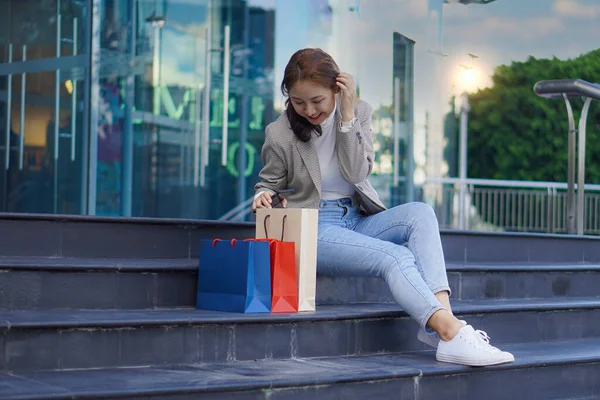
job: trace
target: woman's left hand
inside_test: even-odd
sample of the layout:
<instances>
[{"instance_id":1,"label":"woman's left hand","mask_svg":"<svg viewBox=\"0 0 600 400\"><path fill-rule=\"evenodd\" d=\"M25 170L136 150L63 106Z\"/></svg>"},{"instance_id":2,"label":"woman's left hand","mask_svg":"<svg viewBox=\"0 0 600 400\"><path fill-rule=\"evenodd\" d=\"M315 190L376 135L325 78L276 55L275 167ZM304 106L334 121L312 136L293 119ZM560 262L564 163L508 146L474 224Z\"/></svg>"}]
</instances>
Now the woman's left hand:
<instances>
[{"instance_id":1,"label":"woman's left hand","mask_svg":"<svg viewBox=\"0 0 600 400\"><path fill-rule=\"evenodd\" d=\"M341 102L341 112L343 122L349 122L354 119L354 108L356 97L356 92L354 78L348 73L343 72L338 75L336 79L336 83L340 89L339 93Z\"/></svg>"}]
</instances>

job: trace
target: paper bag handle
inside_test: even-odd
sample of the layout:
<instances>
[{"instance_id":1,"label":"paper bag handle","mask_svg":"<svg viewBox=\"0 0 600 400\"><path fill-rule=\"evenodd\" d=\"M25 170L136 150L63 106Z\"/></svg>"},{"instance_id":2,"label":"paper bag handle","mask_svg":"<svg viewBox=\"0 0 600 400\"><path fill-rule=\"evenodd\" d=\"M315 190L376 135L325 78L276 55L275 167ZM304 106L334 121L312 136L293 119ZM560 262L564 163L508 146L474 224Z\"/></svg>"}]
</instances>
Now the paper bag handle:
<instances>
[{"instance_id":1,"label":"paper bag handle","mask_svg":"<svg viewBox=\"0 0 600 400\"><path fill-rule=\"evenodd\" d=\"M215 247L217 242L221 241L221 239L219 238L217 238L212 241L212 247ZM234 239L231 239L230 243L232 248L236 247L234 245L236 241L235 237Z\"/></svg>"},{"instance_id":2,"label":"paper bag handle","mask_svg":"<svg viewBox=\"0 0 600 400\"><path fill-rule=\"evenodd\" d=\"M284 215L282 221L282 231L281 240L283 243L284 239L285 221L286 221L287 217L287 215ZM264 221L264 227L265 235L267 238L269 237L267 229L267 219L270 218L270 214L268 215L266 215Z\"/></svg>"}]
</instances>

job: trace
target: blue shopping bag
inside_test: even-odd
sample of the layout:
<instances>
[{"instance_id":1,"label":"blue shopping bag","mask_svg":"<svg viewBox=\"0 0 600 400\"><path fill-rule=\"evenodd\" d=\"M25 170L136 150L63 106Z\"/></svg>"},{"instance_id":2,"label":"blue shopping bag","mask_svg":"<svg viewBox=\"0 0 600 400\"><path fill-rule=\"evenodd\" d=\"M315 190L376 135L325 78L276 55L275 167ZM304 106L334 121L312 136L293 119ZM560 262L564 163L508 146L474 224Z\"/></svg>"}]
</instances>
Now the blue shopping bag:
<instances>
[{"instance_id":1,"label":"blue shopping bag","mask_svg":"<svg viewBox=\"0 0 600 400\"><path fill-rule=\"evenodd\" d=\"M214 241L206 240L201 240L200 249L197 300L196 308L231 312L250 313L268 313L271 309L271 286L270 251L268 242L238 241L223 241L216 238Z\"/></svg>"}]
</instances>

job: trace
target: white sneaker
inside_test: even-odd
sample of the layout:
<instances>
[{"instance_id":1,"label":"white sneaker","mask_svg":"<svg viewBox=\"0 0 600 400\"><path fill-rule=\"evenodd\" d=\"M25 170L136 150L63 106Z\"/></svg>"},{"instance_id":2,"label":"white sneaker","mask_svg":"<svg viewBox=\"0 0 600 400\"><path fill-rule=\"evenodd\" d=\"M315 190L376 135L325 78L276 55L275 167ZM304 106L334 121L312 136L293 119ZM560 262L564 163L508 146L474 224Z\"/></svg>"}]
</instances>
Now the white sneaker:
<instances>
[{"instance_id":1,"label":"white sneaker","mask_svg":"<svg viewBox=\"0 0 600 400\"><path fill-rule=\"evenodd\" d=\"M435 332L431 334L426 333L424 329L420 328L417 335L418 340L436 349L437 349L440 339L439 335ZM467 322L463 320L460 320L461 323L466 326Z\"/></svg>"},{"instance_id":2,"label":"white sneaker","mask_svg":"<svg viewBox=\"0 0 600 400\"><path fill-rule=\"evenodd\" d=\"M460 329L457 335L450 341L440 341L437 349L436 358L439 361L460 364L470 366L485 366L496 365L505 363L514 362L514 357L511 353L502 351L494 347L489 344L489 336L483 331L477 330L476 332L471 325L467 325Z\"/></svg>"}]
</instances>

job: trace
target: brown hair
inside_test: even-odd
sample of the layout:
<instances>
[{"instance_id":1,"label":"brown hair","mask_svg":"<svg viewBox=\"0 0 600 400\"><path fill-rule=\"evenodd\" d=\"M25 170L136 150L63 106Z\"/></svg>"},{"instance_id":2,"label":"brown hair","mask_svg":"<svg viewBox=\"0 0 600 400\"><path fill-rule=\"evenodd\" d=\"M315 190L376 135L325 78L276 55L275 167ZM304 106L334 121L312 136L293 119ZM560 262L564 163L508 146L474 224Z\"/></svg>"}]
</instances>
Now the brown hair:
<instances>
[{"instance_id":1,"label":"brown hair","mask_svg":"<svg viewBox=\"0 0 600 400\"><path fill-rule=\"evenodd\" d=\"M281 90L284 96L288 97L286 101L286 115L290 123L291 128L300 141L307 142L310 140L312 131L315 130L320 136L322 133L321 126L312 124L306 119L298 114L291 103L289 96L289 91L298 81L305 80L309 80L316 83L333 90L337 89L336 79L340 72L339 67L330 55L318 48L307 48L298 51L292 55L285 69L284 76L281 86Z\"/></svg>"}]
</instances>

